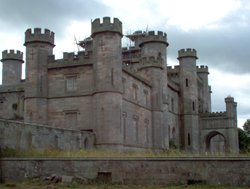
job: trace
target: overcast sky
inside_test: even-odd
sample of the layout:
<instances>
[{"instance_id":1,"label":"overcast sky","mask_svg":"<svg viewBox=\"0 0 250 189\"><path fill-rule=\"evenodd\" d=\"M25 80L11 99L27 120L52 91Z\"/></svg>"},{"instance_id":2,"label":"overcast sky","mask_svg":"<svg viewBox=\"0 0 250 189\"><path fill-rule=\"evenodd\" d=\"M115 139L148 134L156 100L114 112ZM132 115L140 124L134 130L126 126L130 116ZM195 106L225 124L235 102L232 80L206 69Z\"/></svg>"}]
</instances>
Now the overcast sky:
<instances>
[{"instance_id":1,"label":"overcast sky","mask_svg":"<svg viewBox=\"0 0 250 189\"><path fill-rule=\"evenodd\" d=\"M24 33L27 28L32 28L36 27L47 28L55 32L56 38L56 45L54 52L57 58L62 57L63 51L67 52L78 51L74 40L81 40L90 35L90 27L91 19L100 18L107 16L119 18L123 23L123 30L124 34L128 34L138 30L160 30L167 33L169 45L168 50L168 65L179 64L176 59L178 50L182 48L196 48L198 55L198 65L208 65L210 72L210 83L212 86L212 107L213 111L225 111L224 98L229 95L234 97L238 104L238 123L241 127L246 119L250 119L250 8L250 0L128 0L124 1L116 0L21 0L0 0L0 51L7 49L18 49L24 52ZM123 45L128 45L125 39Z\"/></svg>"}]
</instances>

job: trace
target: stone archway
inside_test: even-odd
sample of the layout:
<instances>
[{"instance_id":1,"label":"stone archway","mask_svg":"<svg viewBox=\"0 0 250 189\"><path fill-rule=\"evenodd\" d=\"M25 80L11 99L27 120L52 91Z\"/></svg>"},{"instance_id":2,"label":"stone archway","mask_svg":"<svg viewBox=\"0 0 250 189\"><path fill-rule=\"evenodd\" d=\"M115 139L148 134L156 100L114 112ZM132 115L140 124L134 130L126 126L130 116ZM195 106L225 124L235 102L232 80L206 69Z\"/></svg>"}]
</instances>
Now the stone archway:
<instances>
[{"instance_id":1,"label":"stone archway","mask_svg":"<svg viewBox=\"0 0 250 189\"><path fill-rule=\"evenodd\" d=\"M206 137L206 151L211 153L214 154L216 153L221 154L225 153L227 148L225 147L227 147L226 142L227 142L225 136L219 132L217 131L213 131L209 133Z\"/></svg>"}]
</instances>

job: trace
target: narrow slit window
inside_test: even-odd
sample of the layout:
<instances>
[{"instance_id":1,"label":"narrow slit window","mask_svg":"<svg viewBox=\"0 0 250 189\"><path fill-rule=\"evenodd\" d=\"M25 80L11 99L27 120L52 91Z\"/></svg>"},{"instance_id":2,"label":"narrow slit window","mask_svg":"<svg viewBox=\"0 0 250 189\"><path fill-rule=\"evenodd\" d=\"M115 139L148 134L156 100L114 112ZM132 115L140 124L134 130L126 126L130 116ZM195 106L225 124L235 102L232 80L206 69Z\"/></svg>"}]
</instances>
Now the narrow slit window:
<instances>
[{"instance_id":1,"label":"narrow slit window","mask_svg":"<svg viewBox=\"0 0 250 189\"><path fill-rule=\"evenodd\" d=\"M189 82L187 78L186 78L185 82L186 80L186 87L190 86L189 85Z\"/></svg>"},{"instance_id":2,"label":"narrow slit window","mask_svg":"<svg viewBox=\"0 0 250 189\"><path fill-rule=\"evenodd\" d=\"M193 111L195 111L195 102L193 101L192 103Z\"/></svg>"},{"instance_id":3,"label":"narrow slit window","mask_svg":"<svg viewBox=\"0 0 250 189\"><path fill-rule=\"evenodd\" d=\"M188 133L188 145L189 147L191 143L190 134L191 133Z\"/></svg>"}]
</instances>

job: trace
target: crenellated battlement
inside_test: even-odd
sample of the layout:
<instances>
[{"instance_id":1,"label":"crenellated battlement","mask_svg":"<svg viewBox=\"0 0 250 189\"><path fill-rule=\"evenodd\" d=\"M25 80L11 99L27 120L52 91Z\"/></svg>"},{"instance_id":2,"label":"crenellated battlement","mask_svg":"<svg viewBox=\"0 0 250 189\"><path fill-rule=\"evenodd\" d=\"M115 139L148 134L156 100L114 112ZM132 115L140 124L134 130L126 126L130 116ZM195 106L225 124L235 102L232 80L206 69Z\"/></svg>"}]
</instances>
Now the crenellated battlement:
<instances>
[{"instance_id":1,"label":"crenellated battlement","mask_svg":"<svg viewBox=\"0 0 250 189\"><path fill-rule=\"evenodd\" d=\"M178 59L188 57L195 57L193 58L198 59L196 50L194 49L189 48L185 49L182 49L178 51Z\"/></svg>"},{"instance_id":2,"label":"crenellated battlement","mask_svg":"<svg viewBox=\"0 0 250 189\"><path fill-rule=\"evenodd\" d=\"M66 67L70 67L74 66L92 64L92 62L93 62L89 53L85 54L87 53L84 51L80 51L76 54L73 52L65 52L63 53L63 57L64 58L55 60L55 56L53 55L48 57L48 68Z\"/></svg>"},{"instance_id":3,"label":"crenellated battlement","mask_svg":"<svg viewBox=\"0 0 250 189\"><path fill-rule=\"evenodd\" d=\"M197 68L197 72L200 73L207 73L208 74L209 73L208 66L200 65L202 66L196 66Z\"/></svg>"},{"instance_id":4,"label":"crenellated battlement","mask_svg":"<svg viewBox=\"0 0 250 189\"><path fill-rule=\"evenodd\" d=\"M2 62L6 60L17 60L23 63L24 62L23 59L23 52L22 52L18 50L16 51L12 49L8 51L8 50L3 51L2 54L2 58L1 60Z\"/></svg>"},{"instance_id":5,"label":"crenellated battlement","mask_svg":"<svg viewBox=\"0 0 250 189\"><path fill-rule=\"evenodd\" d=\"M26 45L30 43L38 42L47 43L53 46L54 46L54 32L51 31L47 29L46 30L45 28L43 33L41 28L34 28L34 29L33 33L31 29L27 29L25 33L25 41L24 45Z\"/></svg>"},{"instance_id":6,"label":"crenellated battlement","mask_svg":"<svg viewBox=\"0 0 250 189\"><path fill-rule=\"evenodd\" d=\"M210 112L202 113L201 116L204 117L225 117L226 116L226 112L225 111L221 111L219 112Z\"/></svg>"},{"instance_id":7,"label":"crenellated battlement","mask_svg":"<svg viewBox=\"0 0 250 189\"><path fill-rule=\"evenodd\" d=\"M143 43L156 42L163 43L167 45L168 47L167 38L167 34L164 32L160 31L154 32L156 31L150 31L147 33L145 33L144 38L143 36L142 41L140 45L145 44Z\"/></svg>"},{"instance_id":8,"label":"crenellated battlement","mask_svg":"<svg viewBox=\"0 0 250 189\"><path fill-rule=\"evenodd\" d=\"M96 34L96 33L105 32L113 32L120 33L122 36L122 23L118 18L114 18L112 22L110 17L104 17L103 16L102 23L100 18L95 19L92 23L91 32L92 36Z\"/></svg>"},{"instance_id":9,"label":"crenellated battlement","mask_svg":"<svg viewBox=\"0 0 250 189\"><path fill-rule=\"evenodd\" d=\"M234 103L235 102L233 97L229 96L228 95L225 99L225 102L228 103Z\"/></svg>"}]
</instances>

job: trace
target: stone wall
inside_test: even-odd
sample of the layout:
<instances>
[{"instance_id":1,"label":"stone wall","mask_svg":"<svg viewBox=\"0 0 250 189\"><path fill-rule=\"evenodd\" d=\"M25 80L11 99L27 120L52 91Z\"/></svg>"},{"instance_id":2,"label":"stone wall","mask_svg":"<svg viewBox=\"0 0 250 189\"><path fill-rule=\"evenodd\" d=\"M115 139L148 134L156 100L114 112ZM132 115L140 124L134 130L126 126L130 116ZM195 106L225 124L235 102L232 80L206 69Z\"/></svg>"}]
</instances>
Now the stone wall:
<instances>
[{"instance_id":1,"label":"stone wall","mask_svg":"<svg viewBox=\"0 0 250 189\"><path fill-rule=\"evenodd\" d=\"M60 176L69 176L82 177L88 179L96 179L101 178L114 183L120 183L127 184L131 183L136 184L183 184L199 182L218 185L233 185L250 186L250 164L250 158L25 158L2 158L0 161L2 176L2 181L25 179L23 178L42 177L49 176L53 174Z\"/></svg>"},{"instance_id":2,"label":"stone wall","mask_svg":"<svg viewBox=\"0 0 250 189\"><path fill-rule=\"evenodd\" d=\"M9 119L23 119L24 103L24 96L23 85L21 84L17 85L7 86L0 86L0 118Z\"/></svg>"},{"instance_id":3,"label":"stone wall","mask_svg":"<svg viewBox=\"0 0 250 189\"><path fill-rule=\"evenodd\" d=\"M77 150L87 148L94 148L94 140L95 138L93 132L62 129L39 125L32 124L28 124L21 122L12 121L0 120L0 148L4 148L6 147L19 150L26 150L31 148L40 149L56 148L66 150Z\"/></svg>"},{"instance_id":4,"label":"stone wall","mask_svg":"<svg viewBox=\"0 0 250 189\"><path fill-rule=\"evenodd\" d=\"M151 102L151 88L140 80L136 79L125 72L123 72L123 88L124 88L122 109L123 113L122 118L122 122L124 133L123 138L124 144L124 148L136 149L145 148L152 148L152 125Z\"/></svg>"}]
</instances>

